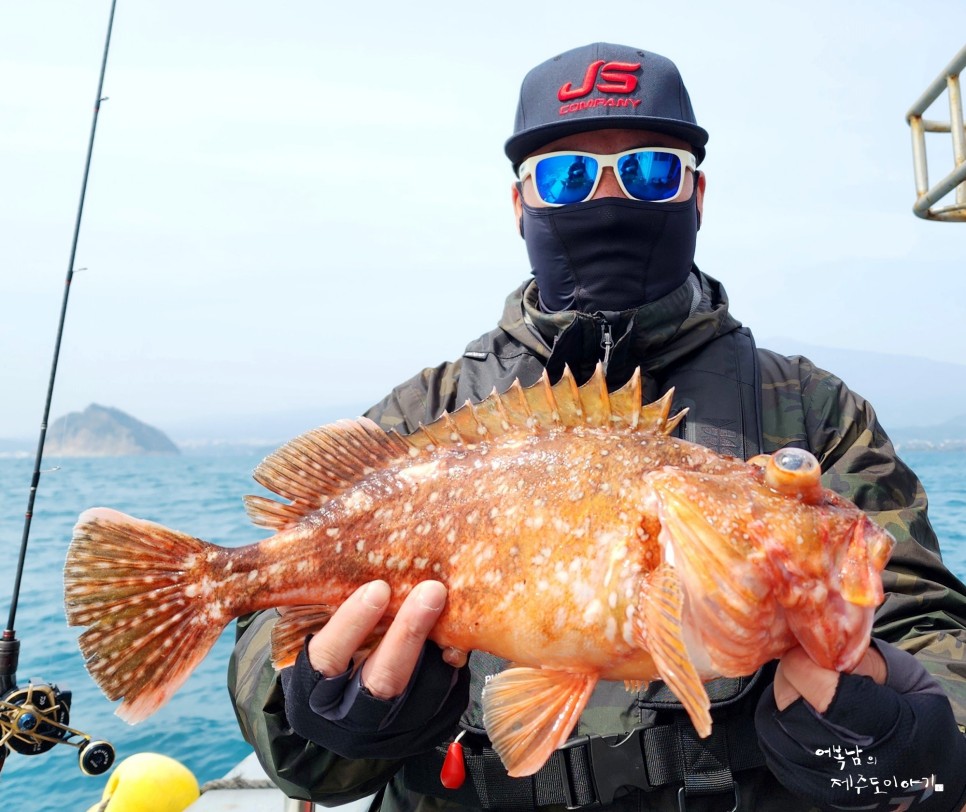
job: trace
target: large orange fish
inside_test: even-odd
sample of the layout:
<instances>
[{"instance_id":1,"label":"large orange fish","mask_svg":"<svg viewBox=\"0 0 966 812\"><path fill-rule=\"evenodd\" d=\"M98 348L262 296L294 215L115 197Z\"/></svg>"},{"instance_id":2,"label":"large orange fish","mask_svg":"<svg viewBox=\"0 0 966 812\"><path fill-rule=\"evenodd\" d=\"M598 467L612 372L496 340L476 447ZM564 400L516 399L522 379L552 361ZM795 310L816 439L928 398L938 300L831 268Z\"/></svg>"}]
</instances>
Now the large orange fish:
<instances>
[{"instance_id":1,"label":"large orange fish","mask_svg":"<svg viewBox=\"0 0 966 812\"><path fill-rule=\"evenodd\" d=\"M818 463L810 453L791 448L744 462L670 436L681 415L668 419L672 394L642 407L639 374L618 392L608 393L601 369L579 388L568 370L553 387L547 378L465 406L408 436L384 431L368 419L342 421L306 433L268 457L255 471L255 478L285 501L247 496L245 505L254 522L277 531L268 539L246 547L227 549L101 507L84 512L75 529L64 573L68 623L88 627L79 638L88 669L110 700L124 698L117 713L130 722L142 720L165 702L206 654L228 621L253 610L281 607L272 656L278 668L293 662L306 633L316 631L356 587L377 578L393 586L389 617L421 580L438 579L449 588L447 603L430 637L443 647L488 651L516 664L490 681L483 692L484 720L494 746L512 776L532 775L570 734L598 680L625 680L630 689L660 677L676 693L702 737L711 733L710 703L702 682L719 675L743 676L800 643L819 665L840 670L853 669L868 646L873 611L883 597L881 576L894 540L850 503L820 485Z\"/></svg>"}]
</instances>

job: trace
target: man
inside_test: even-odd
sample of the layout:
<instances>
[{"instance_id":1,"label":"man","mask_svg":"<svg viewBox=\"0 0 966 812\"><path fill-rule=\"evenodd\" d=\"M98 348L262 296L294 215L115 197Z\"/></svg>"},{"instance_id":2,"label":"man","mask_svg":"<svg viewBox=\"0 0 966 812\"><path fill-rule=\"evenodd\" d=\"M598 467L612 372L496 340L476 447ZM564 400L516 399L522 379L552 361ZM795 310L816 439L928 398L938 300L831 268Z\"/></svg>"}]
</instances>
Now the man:
<instances>
[{"instance_id":1,"label":"man","mask_svg":"<svg viewBox=\"0 0 966 812\"><path fill-rule=\"evenodd\" d=\"M921 485L898 458L869 406L834 377L801 358L786 358L755 348L750 332L730 315L723 287L692 264L707 180L699 168L707 142L675 65L661 55L601 42L561 54L526 75L507 153L519 177L511 196L534 276L509 297L498 328L469 345L461 359L425 371L400 386L367 414L385 427L407 432L470 399L476 401L515 380L530 386L546 368L554 381L567 364L581 383L602 362L611 390L641 367L648 401L675 386L675 407L689 406L684 437L741 457L794 445L809 449L821 461L825 483L856 502L897 538L874 633L878 639L852 675L817 667L799 648L747 678L710 682L714 728L709 738L699 740L673 696L658 682L631 694L620 684L599 684L570 742L532 779L510 779L489 748L480 710L480 691L487 677L506 665L488 654L445 652L425 641L447 598L443 584L426 581L410 593L373 654L354 672L350 660L382 618L391 592L381 580L360 588L308 642L296 665L276 677L270 665L268 642L274 611L243 621L229 679L241 726L270 775L290 794L332 805L377 792L382 809L455 807L513 809L553 806L707 810L849 808L951 810L966 804L966 744L957 723L966 723L966 590L941 564ZM446 745L462 731L468 777L461 787L447 790L438 780Z\"/></svg>"}]
</instances>

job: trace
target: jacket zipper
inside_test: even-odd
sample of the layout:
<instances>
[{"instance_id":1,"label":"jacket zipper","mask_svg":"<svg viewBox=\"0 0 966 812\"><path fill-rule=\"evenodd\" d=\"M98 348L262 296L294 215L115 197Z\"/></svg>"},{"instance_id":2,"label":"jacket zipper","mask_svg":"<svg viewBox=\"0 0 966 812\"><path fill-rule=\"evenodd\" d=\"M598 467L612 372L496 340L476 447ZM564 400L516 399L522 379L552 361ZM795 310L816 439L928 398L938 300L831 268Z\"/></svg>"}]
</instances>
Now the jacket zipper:
<instances>
[{"instance_id":1,"label":"jacket zipper","mask_svg":"<svg viewBox=\"0 0 966 812\"><path fill-rule=\"evenodd\" d=\"M605 320L601 326L601 346L603 349L603 354L602 363L603 371L606 375L608 368L613 342L611 327L610 323Z\"/></svg>"}]
</instances>

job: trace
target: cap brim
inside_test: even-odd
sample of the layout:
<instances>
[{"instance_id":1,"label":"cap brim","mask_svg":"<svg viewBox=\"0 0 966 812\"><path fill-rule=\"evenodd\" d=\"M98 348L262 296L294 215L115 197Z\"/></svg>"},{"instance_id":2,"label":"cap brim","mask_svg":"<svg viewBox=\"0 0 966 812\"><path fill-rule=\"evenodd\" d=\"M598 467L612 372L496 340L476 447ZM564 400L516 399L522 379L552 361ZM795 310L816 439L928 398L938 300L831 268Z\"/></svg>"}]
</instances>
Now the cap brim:
<instances>
[{"instance_id":1,"label":"cap brim","mask_svg":"<svg viewBox=\"0 0 966 812\"><path fill-rule=\"evenodd\" d=\"M708 133L703 128L675 120L649 117L611 115L604 118L575 119L567 122L555 122L535 127L516 134L508 139L505 144L505 153L513 165L514 172L527 156L548 143L569 135L596 130L621 128L650 130L673 136L689 143L692 147L698 164L702 162L705 156L705 146L708 140Z\"/></svg>"}]
</instances>

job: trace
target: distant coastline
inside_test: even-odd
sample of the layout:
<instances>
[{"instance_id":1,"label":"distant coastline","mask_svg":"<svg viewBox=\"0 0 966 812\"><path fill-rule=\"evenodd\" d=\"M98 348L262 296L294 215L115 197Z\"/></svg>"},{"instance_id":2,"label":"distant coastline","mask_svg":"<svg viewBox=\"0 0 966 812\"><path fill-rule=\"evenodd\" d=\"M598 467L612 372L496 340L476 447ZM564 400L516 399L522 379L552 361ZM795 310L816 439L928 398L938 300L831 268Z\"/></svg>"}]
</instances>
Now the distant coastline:
<instances>
[{"instance_id":1,"label":"distant coastline","mask_svg":"<svg viewBox=\"0 0 966 812\"><path fill-rule=\"evenodd\" d=\"M47 436L46 453L52 456L79 457L96 456L143 456L176 455L180 453L178 446L162 431L141 421L118 409L91 403L84 411L70 413L56 420L49 430Z\"/></svg>"}]
</instances>

